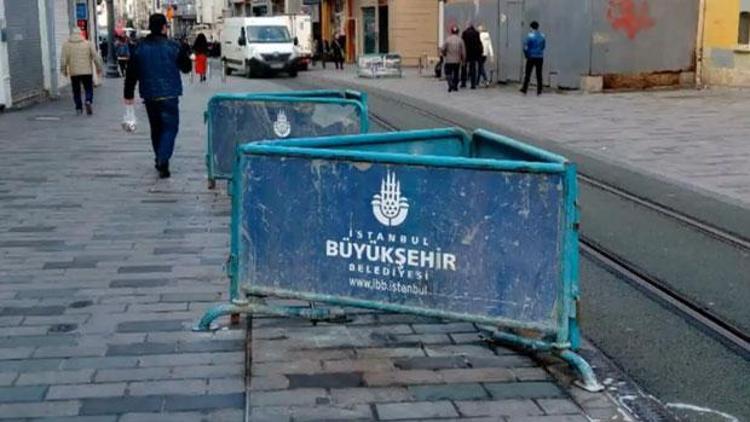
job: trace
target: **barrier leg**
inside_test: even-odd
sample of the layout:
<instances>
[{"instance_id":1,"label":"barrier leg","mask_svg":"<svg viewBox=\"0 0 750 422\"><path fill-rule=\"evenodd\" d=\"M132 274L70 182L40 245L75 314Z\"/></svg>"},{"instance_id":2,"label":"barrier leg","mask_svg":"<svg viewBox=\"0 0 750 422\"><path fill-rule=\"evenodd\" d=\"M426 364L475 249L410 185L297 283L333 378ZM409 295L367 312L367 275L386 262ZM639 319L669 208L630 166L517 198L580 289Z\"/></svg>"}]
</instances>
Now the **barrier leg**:
<instances>
[{"instance_id":1,"label":"barrier leg","mask_svg":"<svg viewBox=\"0 0 750 422\"><path fill-rule=\"evenodd\" d=\"M270 306L257 301L252 301L242 304L225 304L217 305L209 309L193 329L195 331L208 331L220 328L212 324L216 319L222 316L229 315L232 319L236 314L238 319L240 314L263 314L284 317L295 317L307 319L314 323L321 322L341 322L346 320L346 314L341 308L316 307Z\"/></svg>"},{"instance_id":2,"label":"barrier leg","mask_svg":"<svg viewBox=\"0 0 750 422\"><path fill-rule=\"evenodd\" d=\"M213 190L216 188L216 180L214 179L208 179L208 184L207 182L208 188L208 189Z\"/></svg>"},{"instance_id":3,"label":"barrier leg","mask_svg":"<svg viewBox=\"0 0 750 422\"><path fill-rule=\"evenodd\" d=\"M603 391L604 388L597 380L592 368L580 355L567 348L556 347L551 343L540 340L530 339L505 332L495 330L492 334L492 339L498 342L525 349L532 352L551 352L558 356L571 366L580 375L580 380L576 380L575 384L586 391L593 392Z\"/></svg>"},{"instance_id":4,"label":"barrier leg","mask_svg":"<svg viewBox=\"0 0 750 422\"><path fill-rule=\"evenodd\" d=\"M593 392L599 392L604 390L604 386L599 383L590 365L578 354L569 349L555 351L557 355L564 360L576 370L580 376L580 380L576 380L575 384L586 391Z\"/></svg>"}]
</instances>

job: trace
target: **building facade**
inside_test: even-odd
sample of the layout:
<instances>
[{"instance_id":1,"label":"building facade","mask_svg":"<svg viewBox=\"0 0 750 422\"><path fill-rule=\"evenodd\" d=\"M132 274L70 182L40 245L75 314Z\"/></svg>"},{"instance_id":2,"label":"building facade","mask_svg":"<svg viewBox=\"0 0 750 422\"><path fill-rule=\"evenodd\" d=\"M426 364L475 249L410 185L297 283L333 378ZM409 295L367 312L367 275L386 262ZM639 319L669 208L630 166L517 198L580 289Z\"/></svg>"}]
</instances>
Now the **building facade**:
<instances>
[{"instance_id":1,"label":"building facade","mask_svg":"<svg viewBox=\"0 0 750 422\"><path fill-rule=\"evenodd\" d=\"M702 49L699 62L700 66L699 74L700 84L712 85L750 86L750 0L704 0L702 35Z\"/></svg>"},{"instance_id":2,"label":"building facade","mask_svg":"<svg viewBox=\"0 0 750 422\"><path fill-rule=\"evenodd\" d=\"M434 0L354 0L354 14L356 42L355 55L382 53L397 53L401 55L404 65L409 66L416 65L423 54L433 56L437 53L438 37L438 28L435 24L438 20L438 2Z\"/></svg>"},{"instance_id":3,"label":"building facade","mask_svg":"<svg viewBox=\"0 0 750 422\"><path fill-rule=\"evenodd\" d=\"M547 37L547 50L545 55L544 80L546 85L562 88L599 90L604 89L642 89L654 86L694 84L696 68L696 43L699 24L700 0L464 0L446 2L442 31L455 24L464 29L469 22L484 25L490 32L497 53L493 64L500 81L520 81L523 73L523 59L522 41L532 20L538 21Z\"/></svg>"},{"instance_id":4,"label":"building facade","mask_svg":"<svg viewBox=\"0 0 750 422\"><path fill-rule=\"evenodd\" d=\"M89 39L96 40L96 9L95 0L0 0L0 22L4 23L4 36L0 41L0 108L20 107L47 98L59 96L60 90L69 84L68 78L62 76L59 67L62 45L67 39L73 26L78 26Z\"/></svg>"}]
</instances>

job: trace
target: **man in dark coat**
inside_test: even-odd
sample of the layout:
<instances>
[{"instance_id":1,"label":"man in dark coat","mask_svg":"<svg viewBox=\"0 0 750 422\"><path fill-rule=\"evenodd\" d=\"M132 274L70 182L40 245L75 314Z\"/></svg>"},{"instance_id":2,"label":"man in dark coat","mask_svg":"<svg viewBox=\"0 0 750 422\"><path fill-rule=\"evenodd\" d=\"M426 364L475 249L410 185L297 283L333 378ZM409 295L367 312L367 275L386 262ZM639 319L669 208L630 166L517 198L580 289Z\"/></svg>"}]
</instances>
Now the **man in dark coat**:
<instances>
[{"instance_id":1,"label":"man in dark coat","mask_svg":"<svg viewBox=\"0 0 750 422\"><path fill-rule=\"evenodd\" d=\"M145 104L150 126L152 145L155 156L155 165L161 178L170 178L169 162L174 150L174 146L179 126L179 98L182 94L182 83L180 73L190 73L192 65L189 55L189 49L167 38L168 26L166 17L162 14L152 14L149 20L150 35L138 45L131 57L124 86L124 101L129 105L133 104L135 86L139 83L139 93Z\"/></svg>"},{"instance_id":2,"label":"man in dark coat","mask_svg":"<svg viewBox=\"0 0 750 422\"><path fill-rule=\"evenodd\" d=\"M466 50L467 80L468 78L471 84L471 89L476 89L478 82L478 70L483 51L483 46L481 40L480 34L471 23L468 28L462 33L462 37ZM462 81L462 86L465 86L465 81Z\"/></svg>"}]
</instances>

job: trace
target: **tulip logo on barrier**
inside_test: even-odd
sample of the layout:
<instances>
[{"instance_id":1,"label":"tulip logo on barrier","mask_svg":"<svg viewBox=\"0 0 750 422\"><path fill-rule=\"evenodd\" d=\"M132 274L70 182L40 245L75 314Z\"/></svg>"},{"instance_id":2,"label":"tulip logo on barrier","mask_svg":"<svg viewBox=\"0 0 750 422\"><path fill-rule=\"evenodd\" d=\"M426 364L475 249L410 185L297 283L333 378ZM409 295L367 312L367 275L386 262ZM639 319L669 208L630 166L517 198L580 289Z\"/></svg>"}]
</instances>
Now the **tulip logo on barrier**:
<instances>
[{"instance_id":1,"label":"tulip logo on barrier","mask_svg":"<svg viewBox=\"0 0 750 422\"><path fill-rule=\"evenodd\" d=\"M389 227L396 227L403 223L408 215L409 205L407 198L401 196L400 183L393 172L388 171L385 179L381 180L381 189L379 194L375 194L372 201L373 211L374 215L378 222Z\"/></svg>"},{"instance_id":2,"label":"tulip logo on barrier","mask_svg":"<svg viewBox=\"0 0 750 422\"><path fill-rule=\"evenodd\" d=\"M277 114L277 118L273 125L274 132L278 138L284 138L288 137L291 133L291 126L284 111L282 110Z\"/></svg>"}]
</instances>

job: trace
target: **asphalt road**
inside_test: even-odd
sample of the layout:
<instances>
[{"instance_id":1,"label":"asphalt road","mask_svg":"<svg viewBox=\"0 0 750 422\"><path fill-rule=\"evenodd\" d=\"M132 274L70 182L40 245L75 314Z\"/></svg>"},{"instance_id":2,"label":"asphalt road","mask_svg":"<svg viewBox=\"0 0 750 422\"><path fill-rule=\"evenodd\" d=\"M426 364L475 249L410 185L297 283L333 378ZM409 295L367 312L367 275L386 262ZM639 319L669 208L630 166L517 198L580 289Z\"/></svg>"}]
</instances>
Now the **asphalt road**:
<instances>
[{"instance_id":1,"label":"asphalt road","mask_svg":"<svg viewBox=\"0 0 750 422\"><path fill-rule=\"evenodd\" d=\"M581 256L582 314L584 335L645 390L669 406L674 413L691 421L731 420L718 412L733 416L739 420L750 420L750 361L681 316L668 306L655 300L588 257ZM746 251L719 241L646 208L584 184L580 184L582 234L682 293L705 304L718 314L750 332L750 257ZM695 192L644 176L631 174L581 154L575 154L574 160L593 178L617 182L619 187L644 197L660 198L669 206L684 206L688 212L734 231L742 232L741 219L746 217L736 205L723 203ZM392 97L369 92L369 112L401 130L447 126L444 122L405 106ZM513 136L492 122L478 122L474 119L453 114L448 116L452 121L468 127L482 126ZM284 81L288 87L310 87L310 82ZM527 137L525 141L549 148L549 140L535 142ZM373 130L382 130L377 121L373 121ZM440 114L439 107L432 107L431 112Z\"/></svg>"}]
</instances>

